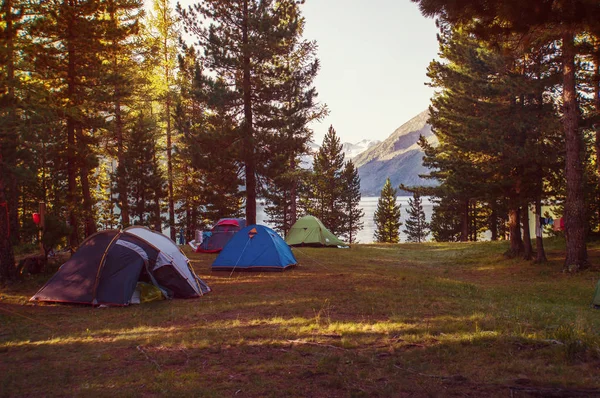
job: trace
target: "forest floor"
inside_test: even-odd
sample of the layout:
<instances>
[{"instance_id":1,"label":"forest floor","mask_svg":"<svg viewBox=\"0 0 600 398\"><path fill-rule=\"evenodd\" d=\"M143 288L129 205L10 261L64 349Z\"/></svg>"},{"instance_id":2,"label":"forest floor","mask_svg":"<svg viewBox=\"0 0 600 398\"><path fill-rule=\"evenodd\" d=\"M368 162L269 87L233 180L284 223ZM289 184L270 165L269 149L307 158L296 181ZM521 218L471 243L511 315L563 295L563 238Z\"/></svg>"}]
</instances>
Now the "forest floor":
<instances>
[{"instance_id":1,"label":"forest floor","mask_svg":"<svg viewBox=\"0 0 600 398\"><path fill-rule=\"evenodd\" d=\"M357 245L349 249L293 248L300 265L284 273L211 273L210 266L216 255L187 253L198 275L214 290L200 299L162 301L120 308L93 308L84 306L28 304L28 300L52 274L30 276L18 284L0 287L0 397L68 396L287 397L395 397L470 396L475 397L600 396L600 311L589 307L600 273L600 243L588 245L592 267L576 275L562 273L564 240L547 240L548 264L503 259L507 242L437 244Z\"/></svg>"}]
</instances>

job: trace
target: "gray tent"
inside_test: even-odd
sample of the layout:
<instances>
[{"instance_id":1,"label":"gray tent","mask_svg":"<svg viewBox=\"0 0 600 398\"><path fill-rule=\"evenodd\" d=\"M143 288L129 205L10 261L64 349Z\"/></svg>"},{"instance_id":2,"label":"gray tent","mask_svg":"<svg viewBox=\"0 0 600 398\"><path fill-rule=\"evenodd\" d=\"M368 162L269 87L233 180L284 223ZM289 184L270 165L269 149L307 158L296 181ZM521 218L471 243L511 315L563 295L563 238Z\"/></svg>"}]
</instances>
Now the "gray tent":
<instances>
[{"instance_id":1,"label":"gray tent","mask_svg":"<svg viewBox=\"0 0 600 398\"><path fill-rule=\"evenodd\" d=\"M62 265L58 271L30 300L34 302L56 302L98 305L129 305L138 281L150 283L158 287L170 296L184 298L198 297L210 291L209 287L195 275L189 264L189 260L168 237L143 227L135 226L122 231L112 230L102 231L87 238L69 260Z\"/></svg>"}]
</instances>

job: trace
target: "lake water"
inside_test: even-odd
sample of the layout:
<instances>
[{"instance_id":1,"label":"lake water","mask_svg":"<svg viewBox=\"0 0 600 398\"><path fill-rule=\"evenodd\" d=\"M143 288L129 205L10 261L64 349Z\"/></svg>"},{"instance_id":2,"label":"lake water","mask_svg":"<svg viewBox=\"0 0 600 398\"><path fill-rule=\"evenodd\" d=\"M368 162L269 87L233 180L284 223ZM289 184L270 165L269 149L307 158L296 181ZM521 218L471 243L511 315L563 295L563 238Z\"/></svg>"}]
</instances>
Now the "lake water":
<instances>
[{"instance_id":1,"label":"lake water","mask_svg":"<svg viewBox=\"0 0 600 398\"><path fill-rule=\"evenodd\" d=\"M358 243L370 243L374 242L375 224L373 218L376 210L379 197L363 197L360 203L360 207L364 210L364 215L362 219L363 223L363 229L359 231L357 237ZM399 196L397 199L397 203L401 205L401 221L403 224L400 228L400 241L403 242L406 240L406 235L402 232L405 227L405 221L408 217L407 209L409 208L408 200L412 197L410 196ZM427 221L429 222L431 218L433 206L428 197L423 197L422 199L423 207ZM257 223L270 226L266 221L266 215L264 212L264 208L258 201L257 206ZM429 235L427 240L431 240L431 235Z\"/></svg>"}]
</instances>

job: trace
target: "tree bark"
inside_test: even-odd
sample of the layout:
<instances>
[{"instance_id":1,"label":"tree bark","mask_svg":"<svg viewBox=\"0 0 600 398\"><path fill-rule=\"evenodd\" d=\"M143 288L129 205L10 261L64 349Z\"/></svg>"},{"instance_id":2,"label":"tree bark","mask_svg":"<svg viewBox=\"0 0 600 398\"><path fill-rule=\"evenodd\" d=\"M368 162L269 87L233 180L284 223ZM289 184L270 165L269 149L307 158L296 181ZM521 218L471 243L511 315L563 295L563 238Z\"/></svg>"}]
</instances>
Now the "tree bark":
<instances>
[{"instance_id":1,"label":"tree bark","mask_svg":"<svg viewBox=\"0 0 600 398\"><path fill-rule=\"evenodd\" d=\"M87 161L85 157L86 148L82 147L80 151L82 157L81 161L81 165L79 168L81 185L83 202L84 228L84 236L87 238L97 231L96 221L95 223L93 208L93 203L89 181L89 171L87 165ZM78 141L81 146L86 145L83 136L83 132L81 128L78 128Z\"/></svg>"},{"instance_id":2,"label":"tree bark","mask_svg":"<svg viewBox=\"0 0 600 398\"><path fill-rule=\"evenodd\" d=\"M594 84L594 106L596 113L596 115L600 117L600 45L595 46L595 52L593 57L594 67L593 86ZM596 158L597 176L597 182L600 186L600 120L594 124L596 134L595 141ZM600 220L600 193L597 198L597 202L598 220Z\"/></svg>"},{"instance_id":3,"label":"tree bark","mask_svg":"<svg viewBox=\"0 0 600 398\"><path fill-rule=\"evenodd\" d=\"M523 254L524 250L523 243L521 236L520 229L520 220L518 207L514 207L509 210L509 225L510 243L510 247L508 251L504 253L505 257L510 258L514 258L519 256Z\"/></svg>"},{"instance_id":4,"label":"tree bark","mask_svg":"<svg viewBox=\"0 0 600 398\"><path fill-rule=\"evenodd\" d=\"M77 210L78 206L76 193L77 187L76 180L77 172L75 132L76 126L76 122L68 109L66 119L67 141L67 170L68 186L67 199L69 224L71 228L69 243L72 252L76 249L79 243ZM74 17L72 11L75 6L74 0L69 0L68 7L69 10L67 30L67 58L68 62L67 71L67 81L68 107L74 107L76 91L76 63L75 65L76 52L74 43L75 37L73 30Z\"/></svg>"},{"instance_id":5,"label":"tree bark","mask_svg":"<svg viewBox=\"0 0 600 398\"><path fill-rule=\"evenodd\" d=\"M469 214L470 210L469 203L469 199L465 199L464 204L462 216L461 230L461 234L460 241L464 242L468 241L469 231Z\"/></svg>"},{"instance_id":6,"label":"tree bark","mask_svg":"<svg viewBox=\"0 0 600 398\"><path fill-rule=\"evenodd\" d=\"M491 218L490 222L491 236L491 240L493 241L497 241L498 239L498 218L497 211L495 207L495 204L492 204Z\"/></svg>"},{"instance_id":7,"label":"tree bark","mask_svg":"<svg viewBox=\"0 0 600 398\"><path fill-rule=\"evenodd\" d=\"M160 233L162 233L161 210L160 202L162 193L160 187L155 190L154 210L155 214L154 221L154 230ZM156 151L154 151L154 158L155 164L157 163L156 158Z\"/></svg>"},{"instance_id":8,"label":"tree bark","mask_svg":"<svg viewBox=\"0 0 600 398\"><path fill-rule=\"evenodd\" d=\"M524 250L523 253L523 260L531 260L533 255L533 249L531 241L531 235L529 223L529 206L525 205L521 211L522 216L523 238L522 237Z\"/></svg>"},{"instance_id":9,"label":"tree bark","mask_svg":"<svg viewBox=\"0 0 600 398\"><path fill-rule=\"evenodd\" d=\"M171 105L170 84L171 82L169 64L170 59L169 58L168 36L165 32L163 43L164 67L166 90L165 106L166 128L167 176L168 192L169 226L171 240L176 241L175 216L174 204L173 181L172 152L171 112ZM168 27L168 22L167 7L163 7L163 23Z\"/></svg>"},{"instance_id":10,"label":"tree bark","mask_svg":"<svg viewBox=\"0 0 600 398\"><path fill-rule=\"evenodd\" d=\"M293 226L293 225L297 220L297 194L298 196L297 188L298 178L296 174L296 167L297 167L295 159L292 158L290 167L293 174L292 181L290 196L291 203L290 204L290 222L289 227Z\"/></svg>"},{"instance_id":11,"label":"tree bark","mask_svg":"<svg viewBox=\"0 0 600 398\"><path fill-rule=\"evenodd\" d=\"M5 24L4 35L6 39L6 63L7 95L6 99L9 114L8 122L3 128L7 133L4 138L4 154L5 152L3 172L5 180L4 184L5 196L8 202L13 205L8 208L10 235L11 242L15 244L19 242L19 225L17 204L19 195L17 179L14 168L16 167L17 137L16 133L17 125L17 107L15 91L16 84L15 75L15 64L14 60L15 54L14 41L15 33L13 21L13 0L7 0L4 6L5 10Z\"/></svg>"},{"instance_id":12,"label":"tree bark","mask_svg":"<svg viewBox=\"0 0 600 398\"><path fill-rule=\"evenodd\" d=\"M117 170L117 180L118 202L120 210L121 224L123 228L130 226L129 201L124 169L125 159L123 136L123 125L121 111L121 105L118 96L115 103L115 122L117 145L117 159L118 163Z\"/></svg>"},{"instance_id":13,"label":"tree bark","mask_svg":"<svg viewBox=\"0 0 600 398\"><path fill-rule=\"evenodd\" d=\"M243 81L244 119L244 127L243 132L245 173L246 189L246 221L248 225L256 224L256 169L254 153L255 149L253 123L251 73L251 64L249 42L248 32L249 28L248 23L249 15L248 4L248 0L244 0L243 5L243 9L244 17L242 25L242 42L244 54L243 59Z\"/></svg>"},{"instance_id":14,"label":"tree bark","mask_svg":"<svg viewBox=\"0 0 600 398\"><path fill-rule=\"evenodd\" d=\"M542 216L542 212L541 199L538 197L535 204L536 226L536 256L535 263L544 263L548 261L546 257L545 252L543 245L543 229L540 220Z\"/></svg>"},{"instance_id":15,"label":"tree bark","mask_svg":"<svg viewBox=\"0 0 600 398\"><path fill-rule=\"evenodd\" d=\"M10 238L9 205L6 200L5 194L4 173L4 166L2 154L2 142L0 139L0 282L9 281L17 278L17 273L12 245Z\"/></svg>"},{"instance_id":16,"label":"tree bark","mask_svg":"<svg viewBox=\"0 0 600 398\"><path fill-rule=\"evenodd\" d=\"M119 84L114 84L114 90L115 102L114 106L115 118L115 135L117 147L117 182L118 206L120 210L121 222L122 227L126 229L130 224L128 194L123 167L125 160L124 148L123 127L121 101L121 93ZM117 39L113 39L112 43L114 71L118 75L120 71L119 64L119 47ZM111 8L110 14L113 25L113 29L117 30L117 21L114 8Z\"/></svg>"},{"instance_id":17,"label":"tree bark","mask_svg":"<svg viewBox=\"0 0 600 398\"><path fill-rule=\"evenodd\" d=\"M575 75L575 57L574 36L573 32L564 32L562 46L563 54L563 126L566 144L566 190L565 213L566 258L564 264L564 271L569 272L575 272L588 267L587 259L585 205L584 198L582 153L583 149L583 140L578 128L578 108Z\"/></svg>"}]
</instances>

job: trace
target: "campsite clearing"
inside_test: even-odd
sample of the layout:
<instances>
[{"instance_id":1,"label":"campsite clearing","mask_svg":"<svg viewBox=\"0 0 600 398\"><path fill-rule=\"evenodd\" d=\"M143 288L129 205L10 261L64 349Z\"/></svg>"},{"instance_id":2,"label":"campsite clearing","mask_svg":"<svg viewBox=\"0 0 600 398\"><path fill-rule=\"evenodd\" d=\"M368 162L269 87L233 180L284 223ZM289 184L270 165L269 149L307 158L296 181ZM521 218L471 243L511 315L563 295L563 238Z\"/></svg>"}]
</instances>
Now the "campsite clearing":
<instances>
[{"instance_id":1,"label":"campsite clearing","mask_svg":"<svg viewBox=\"0 0 600 398\"><path fill-rule=\"evenodd\" d=\"M162 301L122 308L97 308L68 305L31 305L26 302L46 281L51 274L30 277L19 285L0 287L0 396L243 396L247 397L314 396L340 397L401 396L544 396L580 392L600 396L600 312L589 307L600 272L600 243L590 244L591 269L572 276L561 272L565 242L549 239L546 243L550 262L543 265L501 258L507 242L438 244L356 245L349 249L293 248L300 265L285 273L226 273L209 271L215 255L188 253L197 274L214 290L200 299Z\"/></svg>"}]
</instances>

